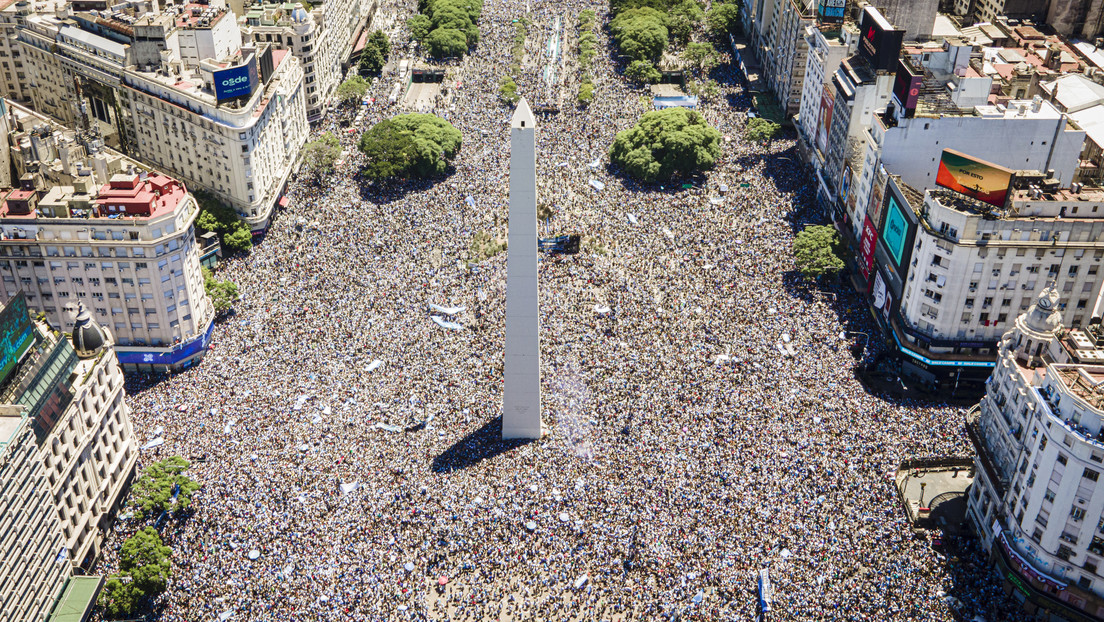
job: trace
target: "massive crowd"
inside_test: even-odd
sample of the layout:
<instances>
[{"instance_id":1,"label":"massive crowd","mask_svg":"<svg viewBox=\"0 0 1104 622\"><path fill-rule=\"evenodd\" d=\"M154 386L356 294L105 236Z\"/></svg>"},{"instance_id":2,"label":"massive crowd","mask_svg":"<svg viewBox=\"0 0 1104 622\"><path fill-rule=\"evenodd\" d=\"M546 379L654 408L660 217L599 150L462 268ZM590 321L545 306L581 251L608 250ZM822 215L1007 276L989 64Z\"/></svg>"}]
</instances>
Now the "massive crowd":
<instances>
[{"instance_id":1,"label":"massive crowd","mask_svg":"<svg viewBox=\"0 0 1104 622\"><path fill-rule=\"evenodd\" d=\"M790 245L796 224L810 217L811 182L797 165L792 139L749 145L740 137L748 103L729 68L718 69L723 95L701 105L702 114L724 134L724 154L716 169L690 187L639 187L608 171L606 152L615 132L631 125L649 106L603 56L593 69L599 98L586 110L541 88L542 58L556 15L563 16L570 56L574 15L590 5L604 15L604 2L534 0L523 91L562 110L538 120L540 200L555 210L543 232L585 234L582 254L541 260L541 329L546 438L532 443L500 443L496 424L502 394L506 252L470 267L467 248L477 231L505 237L510 110L496 99L517 20L526 10L515 2L486 1L478 50L461 61L458 88L436 110L462 130L465 142L451 175L435 182L371 185L358 180L355 141L361 129L400 110L386 101L394 78L377 80L365 122L350 133L336 115L318 129L339 132L347 151L336 175L292 181L290 203L252 254L228 260L223 273L242 289L234 314L218 326L210 353L199 367L166 379L131 380L129 398L140 443L163 425L165 444L141 462L176 453L194 460L191 474L203 484L189 519L169 522L163 532L174 553L174 577L157 610L162 621L235 620L751 620L757 611L756 572L768 567L773 581L775 620L950 620L952 602L991 621L1016 618L983 561L949 564L909 530L888 476L905 457L969 453L960 409L873 397L856 382L844 329L872 331L862 303L844 288L825 284L837 297L814 291L793 274ZM795 356L782 356L779 342L793 343Z\"/></svg>"}]
</instances>

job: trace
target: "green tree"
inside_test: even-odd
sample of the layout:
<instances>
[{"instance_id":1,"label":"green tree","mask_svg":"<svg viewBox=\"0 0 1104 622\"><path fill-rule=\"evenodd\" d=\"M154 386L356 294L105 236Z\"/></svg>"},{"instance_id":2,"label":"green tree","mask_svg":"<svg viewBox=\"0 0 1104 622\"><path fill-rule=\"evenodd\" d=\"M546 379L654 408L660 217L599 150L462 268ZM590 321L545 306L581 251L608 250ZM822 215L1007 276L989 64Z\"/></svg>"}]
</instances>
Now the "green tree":
<instances>
[{"instance_id":1,"label":"green tree","mask_svg":"<svg viewBox=\"0 0 1104 622\"><path fill-rule=\"evenodd\" d=\"M368 161L364 174L371 179L412 176L422 178L443 174L447 170L448 164L459 151L462 144L462 134L447 121L431 114L406 114L378 123L362 135L358 146Z\"/></svg>"},{"instance_id":2,"label":"green tree","mask_svg":"<svg viewBox=\"0 0 1104 622\"><path fill-rule=\"evenodd\" d=\"M516 104L520 99L516 82L509 76L505 76L500 83L499 94L499 98L503 101L510 104Z\"/></svg>"},{"instance_id":3,"label":"green tree","mask_svg":"<svg viewBox=\"0 0 1104 622\"><path fill-rule=\"evenodd\" d=\"M196 221L196 226L207 232L214 232L219 234L224 250L231 254L239 252L248 251L252 246L252 236L250 228L240 217L235 210L222 203L211 194L201 191L193 193L201 209Z\"/></svg>"},{"instance_id":4,"label":"green tree","mask_svg":"<svg viewBox=\"0 0 1104 622\"><path fill-rule=\"evenodd\" d=\"M832 226L820 225L811 225L798 233L793 242L793 250L796 268L808 280L815 280L825 275L837 273L845 266L838 253L840 239L838 234Z\"/></svg>"},{"instance_id":5,"label":"green tree","mask_svg":"<svg viewBox=\"0 0 1104 622\"><path fill-rule=\"evenodd\" d=\"M736 34L740 26L739 5L734 3L715 3L707 14L706 19L710 33L716 36L725 36L728 34Z\"/></svg>"},{"instance_id":6,"label":"green tree","mask_svg":"<svg viewBox=\"0 0 1104 622\"><path fill-rule=\"evenodd\" d=\"M217 315L221 315L229 311L232 306L233 302L239 298L239 293L237 285L231 281L216 279L213 274L208 268L204 267L202 270L205 290L212 302Z\"/></svg>"},{"instance_id":7,"label":"green tree","mask_svg":"<svg viewBox=\"0 0 1104 622\"><path fill-rule=\"evenodd\" d=\"M744 135L746 140L750 142L760 142L773 139L781 129L781 125L760 117L756 117L748 120L745 129Z\"/></svg>"},{"instance_id":8,"label":"green tree","mask_svg":"<svg viewBox=\"0 0 1104 622\"><path fill-rule=\"evenodd\" d=\"M610 149L611 162L622 167L632 177L647 182L666 180L676 175L687 175L712 168L721 153L720 132L708 125L699 112L679 107L647 112L634 127L618 133Z\"/></svg>"},{"instance_id":9,"label":"green tree","mask_svg":"<svg viewBox=\"0 0 1104 622\"><path fill-rule=\"evenodd\" d=\"M428 35L431 29L432 25L431 21L428 16L421 14L416 14L407 19L407 28L410 34L411 39L418 42L422 42Z\"/></svg>"},{"instance_id":10,"label":"green tree","mask_svg":"<svg viewBox=\"0 0 1104 622\"><path fill-rule=\"evenodd\" d=\"M467 37L464 32L451 28L437 28L430 33L424 42L430 56L439 58L456 57L463 55L468 49Z\"/></svg>"},{"instance_id":11,"label":"green tree","mask_svg":"<svg viewBox=\"0 0 1104 622\"><path fill-rule=\"evenodd\" d=\"M370 45L376 48L381 54L385 60L389 57L391 50L390 42L386 34L379 30L375 30L370 35L366 45Z\"/></svg>"},{"instance_id":12,"label":"green tree","mask_svg":"<svg viewBox=\"0 0 1104 622\"><path fill-rule=\"evenodd\" d=\"M718 55L713 45L708 43L693 42L686 45L682 55L683 60L701 72L707 72L716 65L718 59Z\"/></svg>"},{"instance_id":13,"label":"green tree","mask_svg":"<svg viewBox=\"0 0 1104 622\"><path fill-rule=\"evenodd\" d=\"M354 105L362 101L369 87L369 83L362 77L358 75L354 75L340 84L336 90L335 94L338 100L345 105Z\"/></svg>"},{"instance_id":14,"label":"green tree","mask_svg":"<svg viewBox=\"0 0 1104 622\"><path fill-rule=\"evenodd\" d=\"M131 576L136 587L147 594L154 595L164 592L171 574L171 549L163 544L161 537L154 527L146 526L125 541L120 551L119 562L119 570Z\"/></svg>"},{"instance_id":15,"label":"green tree","mask_svg":"<svg viewBox=\"0 0 1104 622\"><path fill-rule=\"evenodd\" d=\"M110 619L118 619L131 618L137 610L140 601L146 595L136 588L131 577L124 575L114 575L107 579L98 597L98 604L102 607L105 618Z\"/></svg>"},{"instance_id":16,"label":"green tree","mask_svg":"<svg viewBox=\"0 0 1104 622\"><path fill-rule=\"evenodd\" d=\"M666 47L669 36L667 25L667 17L662 13L650 7L643 7L622 11L610 23L610 29L619 48L624 55L635 60L653 60L658 58Z\"/></svg>"},{"instance_id":17,"label":"green tree","mask_svg":"<svg viewBox=\"0 0 1104 622\"><path fill-rule=\"evenodd\" d=\"M657 83L661 78L661 74L657 68L650 62L646 60L634 60L629 64L624 73L625 77L637 82L652 84Z\"/></svg>"},{"instance_id":18,"label":"green tree","mask_svg":"<svg viewBox=\"0 0 1104 622\"><path fill-rule=\"evenodd\" d=\"M358 73L363 76L374 75L378 75L382 70L386 62L386 57L382 55L379 49L371 45L366 45L362 51L358 63Z\"/></svg>"},{"instance_id":19,"label":"green tree","mask_svg":"<svg viewBox=\"0 0 1104 622\"><path fill-rule=\"evenodd\" d=\"M306 172L312 175L319 176L332 173L335 165L341 154L342 149L338 138L330 132L324 132L320 137L305 144L302 151L303 166Z\"/></svg>"},{"instance_id":20,"label":"green tree","mask_svg":"<svg viewBox=\"0 0 1104 622\"><path fill-rule=\"evenodd\" d=\"M367 164L361 172L370 179L404 178L408 176L417 153L412 132L407 131L390 120L384 120L374 126L361 137L358 148L366 156Z\"/></svg>"},{"instance_id":21,"label":"green tree","mask_svg":"<svg viewBox=\"0 0 1104 622\"><path fill-rule=\"evenodd\" d=\"M135 503L142 512L146 514L174 509L171 506L175 488L177 496L174 508L184 510L190 506L192 494L198 489L200 484L183 473L191 466L188 461L178 456L173 456L162 461L151 464L133 485L131 491Z\"/></svg>"},{"instance_id":22,"label":"green tree","mask_svg":"<svg viewBox=\"0 0 1104 622\"><path fill-rule=\"evenodd\" d=\"M578 103L585 105L589 104L595 98L595 90L594 85L591 81L586 81L581 83L578 91L577 98Z\"/></svg>"}]
</instances>

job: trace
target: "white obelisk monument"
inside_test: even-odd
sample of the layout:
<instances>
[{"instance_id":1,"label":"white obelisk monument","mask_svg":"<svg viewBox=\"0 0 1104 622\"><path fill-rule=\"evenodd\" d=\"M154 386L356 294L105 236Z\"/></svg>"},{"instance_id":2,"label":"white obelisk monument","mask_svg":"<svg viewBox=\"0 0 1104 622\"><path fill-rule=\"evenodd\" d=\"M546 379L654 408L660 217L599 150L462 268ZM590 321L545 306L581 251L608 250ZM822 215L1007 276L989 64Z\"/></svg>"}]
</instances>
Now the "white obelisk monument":
<instances>
[{"instance_id":1,"label":"white obelisk monument","mask_svg":"<svg viewBox=\"0 0 1104 622\"><path fill-rule=\"evenodd\" d=\"M502 418L502 439L538 439L542 434L541 415L540 355L538 301L538 273L537 204L535 158L535 118L526 100L522 97L511 120L511 136L506 307L505 379Z\"/></svg>"}]
</instances>

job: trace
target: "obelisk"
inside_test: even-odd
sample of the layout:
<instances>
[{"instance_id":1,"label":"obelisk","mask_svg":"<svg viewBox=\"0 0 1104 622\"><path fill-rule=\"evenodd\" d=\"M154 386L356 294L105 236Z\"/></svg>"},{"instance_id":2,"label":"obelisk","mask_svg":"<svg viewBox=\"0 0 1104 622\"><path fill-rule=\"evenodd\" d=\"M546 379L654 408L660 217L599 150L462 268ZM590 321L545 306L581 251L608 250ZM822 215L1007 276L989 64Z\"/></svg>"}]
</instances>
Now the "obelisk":
<instances>
[{"instance_id":1,"label":"obelisk","mask_svg":"<svg viewBox=\"0 0 1104 622\"><path fill-rule=\"evenodd\" d=\"M511 136L506 307L505 380L502 417L502 439L538 439L542 433L541 416L540 357L538 301L538 261L536 176L535 163L535 118L526 100L522 97L511 120Z\"/></svg>"}]
</instances>

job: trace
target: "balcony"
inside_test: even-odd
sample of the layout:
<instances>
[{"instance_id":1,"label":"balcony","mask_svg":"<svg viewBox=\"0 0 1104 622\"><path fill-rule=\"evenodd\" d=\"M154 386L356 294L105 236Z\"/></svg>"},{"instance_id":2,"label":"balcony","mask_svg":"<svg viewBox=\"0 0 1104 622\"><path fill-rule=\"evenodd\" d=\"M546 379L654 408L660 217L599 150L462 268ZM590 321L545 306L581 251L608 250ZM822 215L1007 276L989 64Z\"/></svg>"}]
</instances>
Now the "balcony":
<instances>
[{"instance_id":1,"label":"balcony","mask_svg":"<svg viewBox=\"0 0 1104 622\"><path fill-rule=\"evenodd\" d=\"M975 405L968 411L965 421L967 433L976 450L978 460L982 466L989 480L993 484L997 498L1004 499L1006 482L1002 480L989 455L989 450L984 440L984 436L979 425L980 405Z\"/></svg>"}]
</instances>

